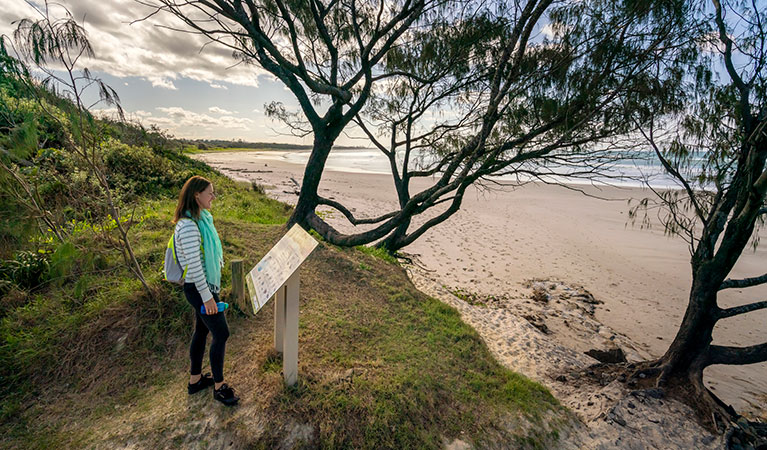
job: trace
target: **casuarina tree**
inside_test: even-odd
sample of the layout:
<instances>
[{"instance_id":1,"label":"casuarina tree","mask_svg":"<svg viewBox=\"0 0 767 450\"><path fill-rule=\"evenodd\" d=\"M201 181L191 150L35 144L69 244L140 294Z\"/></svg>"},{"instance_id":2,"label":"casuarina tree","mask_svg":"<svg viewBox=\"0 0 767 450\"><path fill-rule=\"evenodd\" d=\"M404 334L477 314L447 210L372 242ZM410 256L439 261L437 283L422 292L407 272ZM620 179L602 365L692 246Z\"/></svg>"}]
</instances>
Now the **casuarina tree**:
<instances>
[{"instance_id":1,"label":"casuarina tree","mask_svg":"<svg viewBox=\"0 0 767 450\"><path fill-rule=\"evenodd\" d=\"M703 370L713 364L742 365L767 361L767 343L739 347L713 344L713 329L720 321L767 308L767 300L723 308L718 301L718 293L727 289L747 289L767 283L767 273L743 279L728 278L734 266L749 246L758 244L758 229L767 214L767 166L767 15L762 3L713 0L707 4L699 4L696 14L699 27L695 45L676 56L689 61L684 70L673 70L665 63L658 66L656 88L662 89L669 73L682 80L682 84L673 83L679 90L664 103L659 103L641 119L640 130L655 152L665 170L678 182L681 189L658 191L656 201L643 201L640 209L659 207L663 212L660 216L668 232L684 236L690 245L692 278L687 309L675 339L661 358L644 366L640 372L656 375L658 384L680 386L690 391L686 397L699 406L703 416L721 430L736 417L735 412L716 397L703 383Z\"/></svg>"},{"instance_id":2,"label":"casuarina tree","mask_svg":"<svg viewBox=\"0 0 767 450\"><path fill-rule=\"evenodd\" d=\"M468 186L501 174L524 182L546 174L589 177L619 156L603 142L631 128L627 103L620 100L627 93L641 91L651 95L646 70L670 47L684 15L679 1L636 2L531 0L526 2L486 2L431 0L367 1L208 0L200 1L160 0L154 5L181 18L190 28L229 48L244 62L256 64L280 79L296 98L300 111L291 111L281 104L270 104L266 112L287 122L297 134L313 136L313 147L305 169L297 205L290 221L314 229L334 245L358 245L377 241L391 251L404 247L457 211ZM335 141L354 122L390 160L399 207L373 218L357 217L340 201L323 197L318 190L322 174ZM350 235L339 232L315 212L320 204L338 209L353 224L367 227ZM428 187L411 193L412 179L433 180ZM410 227L416 217L421 225Z\"/></svg>"}]
</instances>

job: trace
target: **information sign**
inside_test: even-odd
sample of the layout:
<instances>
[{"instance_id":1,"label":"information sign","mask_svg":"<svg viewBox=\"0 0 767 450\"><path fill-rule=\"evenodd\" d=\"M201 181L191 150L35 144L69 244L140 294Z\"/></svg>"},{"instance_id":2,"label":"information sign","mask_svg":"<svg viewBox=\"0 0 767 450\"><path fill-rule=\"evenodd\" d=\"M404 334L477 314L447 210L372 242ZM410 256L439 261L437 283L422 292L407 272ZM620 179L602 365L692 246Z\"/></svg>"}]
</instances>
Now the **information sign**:
<instances>
[{"instance_id":1,"label":"information sign","mask_svg":"<svg viewBox=\"0 0 767 450\"><path fill-rule=\"evenodd\" d=\"M253 307L254 314L260 310L288 280L318 244L318 242L296 223L283 237L261 260L247 276L246 280Z\"/></svg>"}]
</instances>

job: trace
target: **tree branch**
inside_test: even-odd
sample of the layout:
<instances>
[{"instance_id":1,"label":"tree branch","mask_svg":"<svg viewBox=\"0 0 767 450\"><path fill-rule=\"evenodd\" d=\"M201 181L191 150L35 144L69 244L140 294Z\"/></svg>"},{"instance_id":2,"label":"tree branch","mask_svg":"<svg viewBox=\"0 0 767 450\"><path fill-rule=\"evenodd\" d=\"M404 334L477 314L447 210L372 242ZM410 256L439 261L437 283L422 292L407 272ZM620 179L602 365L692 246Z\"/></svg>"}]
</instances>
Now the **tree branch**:
<instances>
[{"instance_id":1,"label":"tree branch","mask_svg":"<svg viewBox=\"0 0 767 450\"><path fill-rule=\"evenodd\" d=\"M696 214L705 225L706 219L703 209L700 206L695 196L693 189L685 178L664 156L656 144L653 134L652 122L650 126L650 134L645 133L644 128L634 120L636 127L645 138L646 141L650 144L665 170L681 183L687 194L692 204Z\"/></svg>"},{"instance_id":2,"label":"tree branch","mask_svg":"<svg viewBox=\"0 0 767 450\"><path fill-rule=\"evenodd\" d=\"M362 219L358 219L354 217L350 210L349 210L339 202L318 196L318 205L325 205L333 207L339 211L354 225L379 223L396 215L400 211L394 211L375 218Z\"/></svg>"},{"instance_id":3,"label":"tree branch","mask_svg":"<svg viewBox=\"0 0 767 450\"><path fill-rule=\"evenodd\" d=\"M740 100L741 112L743 115L744 119L750 120L752 117L749 108L749 88L744 82L738 73L733 63L732 56L732 49L733 43L728 34L724 21L721 3L719 0L712 0L716 10L715 19L719 33L720 40L725 44L724 59L726 69L733 82L739 91L741 99Z\"/></svg>"},{"instance_id":4,"label":"tree branch","mask_svg":"<svg viewBox=\"0 0 767 450\"><path fill-rule=\"evenodd\" d=\"M767 283L767 274L765 274L760 276L742 279L727 279L720 285L719 290L722 290L730 288L743 288L750 287Z\"/></svg>"},{"instance_id":5,"label":"tree branch","mask_svg":"<svg viewBox=\"0 0 767 450\"><path fill-rule=\"evenodd\" d=\"M735 347L711 345L709 349L708 365L718 364L737 365L753 364L767 361L767 343L745 347Z\"/></svg>"},{"instance_id":6,"label":"tree branch","mask_svg":"<svg viewBox=\"0 0 767 450\"><path fill-rule=\"evenodd\" d=\"M744 314L749 312L767 308L767 301L762 301L730 308L724 309L719 312L718 317L721 319L732 317L738 315Z\"/></svg>"},{"instance_id":7,"label":"tree branch","mask_svg":"<svg viewBox=\"0 0 767 450\"><path fill-rule=\"evenodd\" d=\"M445 199L435 202L434 205L447 201L451 201L450 207L443 212L427 221L417 229L408 235L403 237L399 243L398 247L401 248L410 244L413 242L431 228L443 222L453 215L454 213L458 211L462 203L464 192L471 182L466 182L458 188L455 195L449 199Z\"/></svg>"},{"instance_id":8,"label":"tree branch","mask_svg":"<svg viewBox=\"0 0 767 450\"><path fill-rule=\"evenodd\" d=\"M362 118L357 114L353 120L363 131L367 136L370 141L383 153L384 153L388 158L391 152L382 144L380 142L372 132L368 128L365 124Z\"/></svg>"}]
</instances>

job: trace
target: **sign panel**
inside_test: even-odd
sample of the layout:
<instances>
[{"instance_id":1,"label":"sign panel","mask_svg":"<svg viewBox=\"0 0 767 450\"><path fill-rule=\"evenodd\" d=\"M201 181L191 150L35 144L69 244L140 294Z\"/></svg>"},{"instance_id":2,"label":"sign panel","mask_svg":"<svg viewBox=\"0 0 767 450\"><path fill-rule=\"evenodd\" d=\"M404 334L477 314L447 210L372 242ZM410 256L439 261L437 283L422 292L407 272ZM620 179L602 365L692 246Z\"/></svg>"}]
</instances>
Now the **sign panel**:
<instances>
[{"instance_id":1,"label":"sign panel","mask_svg":"<svg viewBox=\"0 0 767 450\"><path fill-rule=\"evenodd\" d=\"M289 278L293 273L303 262L318 244L316 240L298 225L296 223L283 237L261 260L246 277L246 281L253 306L253 313L258 312L266 303Z\"/></svg>"}]
</instances>

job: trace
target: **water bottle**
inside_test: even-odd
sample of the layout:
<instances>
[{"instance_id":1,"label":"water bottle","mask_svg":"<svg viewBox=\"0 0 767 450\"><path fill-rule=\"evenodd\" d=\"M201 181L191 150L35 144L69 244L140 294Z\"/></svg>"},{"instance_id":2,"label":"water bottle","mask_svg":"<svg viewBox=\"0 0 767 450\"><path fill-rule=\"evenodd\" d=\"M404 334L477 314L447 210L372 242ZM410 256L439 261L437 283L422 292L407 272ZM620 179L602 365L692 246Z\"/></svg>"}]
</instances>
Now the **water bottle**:
<instances>
[{"instance_id":1,"label":"water bottle","mask_svg":"<svg viewBox=\"0 0 767 450\"><path fill-rule=\"evenodd\" d=\"M228 303L222 302L218 302L216 303L218 310L218 312L222 312L228 308ZM206 310L204 305L205 304L201 305L201 314L206 314Z\"/></svg>"}]
</instances>

